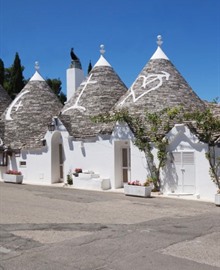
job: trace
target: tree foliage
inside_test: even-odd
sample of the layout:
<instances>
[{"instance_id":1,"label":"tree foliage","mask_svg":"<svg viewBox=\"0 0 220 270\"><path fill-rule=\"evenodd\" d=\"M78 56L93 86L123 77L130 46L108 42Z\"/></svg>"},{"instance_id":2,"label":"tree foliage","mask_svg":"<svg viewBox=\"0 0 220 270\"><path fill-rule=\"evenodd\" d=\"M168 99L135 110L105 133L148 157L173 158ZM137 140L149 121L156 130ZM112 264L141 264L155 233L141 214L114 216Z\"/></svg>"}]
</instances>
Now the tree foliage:
<instances>
[{"instance_id":1,"label":"tree foliage","mask_svg":"<svg viewBox=\"0 0 220 270\"><path fill-rule=\"evenodd\" d=\"M10 84L9 95L13 98L22 90L25 84L24 85L24 80L23 73L24 67L21 66L21 62L18 53L16 53L13 65L12 66L9 73L10 73Z\"/></svg>"},{"instance_id":2,"label":"tree foliage","mask_svg":"<svg viewBox=\"0 0 220 270\"><path fill-rule=\"evenodd\" d=\"M46 81L47 83L57 96L59 98L63 105L66 100L66 97L64 93L60 90L62 90L61 84L62 86L62 83L60 79L51 79L47 78Z\"/></svg>"},{"instance_id":3,"label":"tree foliage","mask_svg":"<svg viewBox=\"0 0 220 270\"><path fill-rule=\"evenodd\" d=\"M87 74L89 74L92 69L92 65L90 60L88 67Z\"/></svg>"},{"instance_id":4,"label":"tree foliage","mask_svg":"<svg viewBox=\"0 0 220 270\"><path fill-rule=\"evenodd\" d=\"M156 188L159 189L161 184L160 177L160 171L166 165L168 149L167 151L168 141L165 136L171 129L177 121L180 123L184 121L197 136L200 141L208 144L206 156L210 166L210 174L213 181L217 186L220 191L220 158L217 152L217 144L219 144L220 128L220 119L213 114L209 108L203 111L197 111L186 113L184 113L181 107L175 107L171 109L169 108L153 113L147 112L144 119L139 117L130 115L127 110L123 110L112 113L101 114L97 116L93 117L93 121L106 123L111 122L126 122L135 137L134 143L139 149L145 153L147 164L150 172L150 176L153 181ZM154 156L152 152L154 146L157 150L158 165L155 163Z\"/></svg>"},{"instance_id":5,"label":"tree foliage","mask_svg":"<svg viewBox=\"0 0 220 270\"><path fill-rule=\"evenodd\" d=\"M2 59L0 59L0 85L2 85L3 87L5 75L4 76L5 71L4 73L5 68L4 67L4 63Z\"/></svg>"},{"instance_id":6,"label":"tree foliage","mask_svg":"<svg viewBox=\"0 0 220 270\"><path fill-rule=\"evenodd\" d=\"M53 79L47 78L46 81L47 83L57 96L58 95L59 95L61 91L62 87L61 88L62 81L61 83L60 79Z\"/></svg>"},{"instance_id":7,"label":"tree foliage","mask_svg":"<svg viewBox=\"0 0 220 270\"><path fill-rule=\"evenodd\" d=\"M7 68L4 67L4 63L2 59L0 59L0 83L8 93L12 99L14 99L16 95L20 92L28 81L23 77L23 73L24 67L21 65L21 61L17 52L15 56L13 64L11 67ZM48 78L46 81L51 88L58 97L63 104L66 100L66 96L62 91L62 86L61 88L62 82L58 79L52 79Z\"/></svg>"},{"instance_id":8,"label":"tree foliage","mask_svg":"<svg viewBox=\"0 0 220 270\"><path fill-rule=\"evenodd\" d=\"M3 60L0 59L0 82L4 88L8 93L11 98L14 99L17 94L18 93L22 90L25 84L25 79L24 81L23 72L24 68L25 67L21 66L21 63L18 52L15 55L14 61L11 67L7 68L4 67L4 63Z\"/></svg>"},{"instance_id":9,"label":"tree foliage","mask_svg":"<svg viewBox=\"0 0 220 270\"><path fill-rule=\"evenodd\" d=\"M94 122L101 122L105 123L112 122L122 122L126 123L134 135L134 143L139 149L139 150L144 152L149 171L149 177L153 182L156 190L160 190L161 182L160 177L160 173L161 169L165 166L167 158L167 149L168 141L165 137L165 135L173 126L173 121L175 117L177 120L180 114L181 108L167 108L159 112L151 113L147 112L143 118L137 116L133 116L126 110L117 111L111 114L109 113L99 115L92 118ZM160 163L156 164L152 151L155 146L157 149L157 157L159 162Z\"/></svg>"}]
</instances>

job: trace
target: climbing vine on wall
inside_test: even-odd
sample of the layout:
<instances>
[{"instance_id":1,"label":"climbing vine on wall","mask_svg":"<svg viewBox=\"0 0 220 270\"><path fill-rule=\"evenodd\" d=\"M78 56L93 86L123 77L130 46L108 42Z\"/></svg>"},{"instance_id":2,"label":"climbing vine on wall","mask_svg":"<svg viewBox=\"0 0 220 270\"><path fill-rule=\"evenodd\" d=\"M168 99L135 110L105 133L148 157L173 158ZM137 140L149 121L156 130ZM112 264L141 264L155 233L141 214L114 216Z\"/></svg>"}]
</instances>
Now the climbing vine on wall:
<instances>
[{"instance_id":1,"label":"climbing vine on wall","mask_svg":"<svg viewBox=\"0 0 220 270\"><path fill-rule=\"evenodd\" d=\"M98 123L102 123L117 122L126 123L134 135L135 138L133 142L139 149L139 150L144 152L149 171L149 177L153 182L156 190L160 190L161 183L160 176L161 169L166 165L167 155L168 150L167 149L168 141L165 135L172 128L174 123L173 120L179 117L181 108L176 107L171 109L167 108L158 112L151 113L147 112L144 117L140 117L131 115L128 111L124 109L110 113L101 114L92 118L94 122ZM156 163L152 151L155 146L157 150L158 165Z\"/></svg>"}]
</instances>

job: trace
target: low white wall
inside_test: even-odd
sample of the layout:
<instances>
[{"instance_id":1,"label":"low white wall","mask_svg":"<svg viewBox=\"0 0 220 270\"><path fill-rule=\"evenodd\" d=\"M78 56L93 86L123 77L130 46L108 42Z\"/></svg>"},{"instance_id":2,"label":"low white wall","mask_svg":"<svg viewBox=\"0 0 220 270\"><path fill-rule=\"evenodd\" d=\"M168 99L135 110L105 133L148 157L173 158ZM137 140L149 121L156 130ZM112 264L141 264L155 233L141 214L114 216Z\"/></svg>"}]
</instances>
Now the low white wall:
<instances>
[{"instance_id":1,"label":"low white wall","mask_svg":"<svg viewBox=\"0 0 220 270\"><path fill-rule=\"evenodd\" d=\"M47 132L45 136L45 137L47 144L40 149L22 150L21 151L21 155L18 157L13 156L8 158L8 163L7 170L16 170L21 172L24 177L22 182L29 184L51 184L51 139L52 133L48 132ZM22 165L21 162L26 162L26 165Z\"/></svg>"},{"instance_id":2,"label":"low white wall","mask_svg":"<svg viewBox=\"0 0 220 270\"><path fill-rule=\"evenodd\" d=\"M108 139L103 139L99 137L94 141L88 141L86 142L76 141L67 136L63 138L64 146L65 159L64 166L64 179L69 172L69 171L74 172L75 168L80 168L83 170L87 170L92 171L99 174L103 178L110 178L111 182L111 185L114 189L114 148L111 141L107 138Z\"/></svg>"},{"instance_id":3,"label":"low white wall","mask_svg":"<svg viewBox=\"0 0 220 270\"><path fill-rule=\"evenodd\" d=\"M21 172L24 177L23 181L24 183L43 184L50 184L51 182L51 171L50 154L46 148L45 146L45 152L41 150L22 151L20 157L14 157L14 156L9 160L9 164L8 169L16 170L21 171ZM26 162L26 166L20 166L20 161L24 161Z\"/></svg>"}]
</instances>

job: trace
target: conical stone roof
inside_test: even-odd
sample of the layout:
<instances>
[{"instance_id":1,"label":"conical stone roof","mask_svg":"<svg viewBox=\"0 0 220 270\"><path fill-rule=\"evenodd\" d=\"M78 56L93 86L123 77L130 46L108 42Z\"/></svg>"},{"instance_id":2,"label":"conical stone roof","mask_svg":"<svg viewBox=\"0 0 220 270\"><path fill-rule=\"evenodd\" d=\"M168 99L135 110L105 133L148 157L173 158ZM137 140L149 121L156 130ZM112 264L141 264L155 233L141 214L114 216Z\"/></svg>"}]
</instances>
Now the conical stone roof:
<instances>
[{"instance_id":1,"label":"conical stone roof","mask_svg":"<svg viewBox=\"0 0 220 270\"><path fill-rule=\"evenodd\" d=\"M4 125L4 121L2 121L1 117L3 113L9 105L11 103L11 99L7 92L6 91L2 86L1 84L0 87L0 145L4 139L4 130L5 126Z\"/></svg>"},{"instance_id":2,"label":"conical stone roof","mask_svg":"<svg viewBox=\"0 0 220 270\"><path fill-rule=\"evenodd\" d=\"M182 106L184 110L204 109L205 106L202 100L199 98L186 81L161 49L162 40L161 42L161 36L158 36L158 48L136 79L128 91L119 101L116 106L116 109L119 110L126 107L130 113L136 115L143 116L146 110L150 112L160 111L161 110L168 107Z\"/></svg>"},{"instance_id":3,"label":"conical stone roof","mask_svg":"<svg viewBox=\"0 0 220 270\"><path fill-rule=\"evenodd\" d=\"M11 146L11 148L33 149L42 147L42 141L48 129L48 124L51 123L52 116L57 116L62 108L62 104L43 78L40 75L37 70L34 75L19 94L16 97L12 102L3 115L3 117L5 124L5 139L4 141L7 146Z\"/></svg>"},{"instance_id":4,"label":"conical stone roof","mask_svg":"<svg viewBox=\"0 0 220 270\"><path fill-rule=\"evenodd\" d=\"M11 102L11 98L10 97L6 91L2 86L1 84L0 86L0 115L2 115L2 114Z\"/></svg>"},{"instance_id":5,"label":"conical stone roof","mask_svg":"<svg viewBox=\"0 0 220 270\"><path fill-rule=\"evenodd\" d=\"M214 116L220 119L220 103L216 103L212 102L204 101L207 107L208 108L210 109Z\"/></svg>"},{"instance_id":6,"label":"conical stone roof","mask_svg":"<svg viewBox=\"0 0 220 270\"><path fill-rule=\"evenodd\" d=\"M90 118L101 113L109 112L122 95L127 91L126 87L119 77L105 58L101 54L101 56L93 68L90 72L88 76L81 84L78 88L75 93L72 97L66 104L62 110L60 118L66 127L70 135L76 138L80 138L93 137L101 133L107 134L112 132L113 125L109 124L108 125L98 124L94 123Z\"/></svg>"}]
</instances>

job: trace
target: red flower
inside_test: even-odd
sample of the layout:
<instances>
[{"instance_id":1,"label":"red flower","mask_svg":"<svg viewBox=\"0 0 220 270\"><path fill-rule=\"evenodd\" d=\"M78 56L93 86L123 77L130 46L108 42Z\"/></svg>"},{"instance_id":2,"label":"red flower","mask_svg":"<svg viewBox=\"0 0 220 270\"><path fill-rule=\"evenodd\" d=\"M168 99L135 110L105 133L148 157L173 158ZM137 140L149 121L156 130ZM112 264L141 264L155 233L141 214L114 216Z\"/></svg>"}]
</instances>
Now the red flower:
<instances>
[{"instance_id":1,"label":"red flower","mask_svg":"<svg viewBox=\"0 0 220 270\"><path fill-rule=\"evenodd\" d=\"M136 181L128 182L128 185L132 185L141 186L141 184L139 180L134 180Z\"/></svg>"},{"instance_id":2,"label":"red flower","mask_svg":"<svg viewBox=\"0 0 220 270\"><path fill-rule=\"evenodd\" d=\"M7 173L5 174L19 175L23 174L19 171L13 170L9 170L5 172Z\"/></svg>"}]
</instances>

